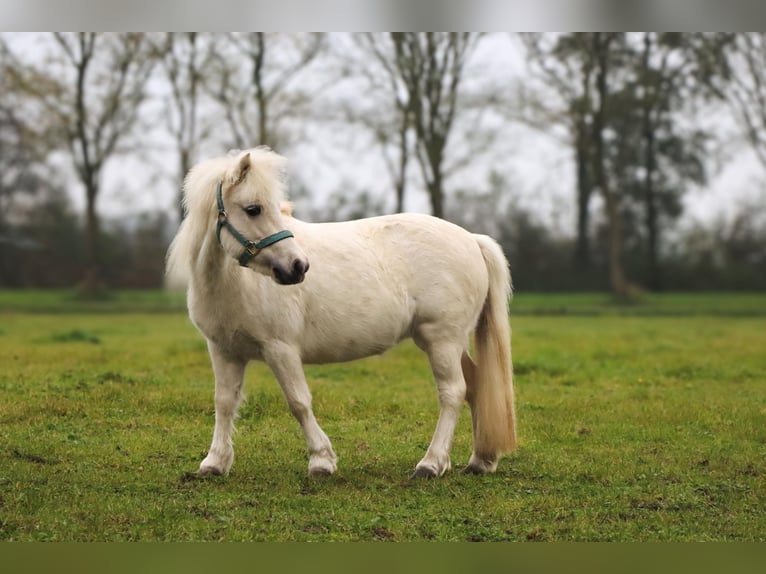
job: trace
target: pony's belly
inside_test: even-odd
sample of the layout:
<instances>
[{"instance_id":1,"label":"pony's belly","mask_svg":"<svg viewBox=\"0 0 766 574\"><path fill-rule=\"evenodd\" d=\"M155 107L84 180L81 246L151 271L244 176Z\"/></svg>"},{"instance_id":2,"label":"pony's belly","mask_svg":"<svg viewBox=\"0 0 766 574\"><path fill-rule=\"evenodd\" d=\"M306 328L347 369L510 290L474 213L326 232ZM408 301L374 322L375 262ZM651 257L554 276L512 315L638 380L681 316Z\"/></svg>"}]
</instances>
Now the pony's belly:
<instances>
[{"instance_id":1,"label":"pony's belly","mask_svg":"<svg viewBox=\"0 0 766 574\"><path fill-rule=\"evenodd\" d=\"M381 354L393 347L396 343L389 345L385 345L377 344L373 346L359 346L340 348L309 349L304 351L302 361L307 364L317 364L338 363L347 362L372 356Z\"/></svg>"},{"instance_id":2,"label":"pony's belly","mask_svg":"<svg viewBox=\"0 0 766 574\"><path fill-rule=\"evenodd\" d=\"M384 332L377 330L373 332L348 331L341 333L332 334L327 333L323 336L304 339L302 346L302 362L317 364L345 362L381 354L397 344L408 336L408 331L404 329L391 329Z\"/></svg>"},{"instance_id":3,"label":"pony's belly","mask_svg":"<svg viewBox=\"0 0 766 574\"><path fill-rule=\"evenodd\" d=\"M376 281L365 281L364 277L356 276L352 288L337 289L322 284L307 299L298 343L304 363L328 363L349 361L380 354L391 348L410 335L415 304L401 286L393 289Z\"/></svg>"}]
</instances>

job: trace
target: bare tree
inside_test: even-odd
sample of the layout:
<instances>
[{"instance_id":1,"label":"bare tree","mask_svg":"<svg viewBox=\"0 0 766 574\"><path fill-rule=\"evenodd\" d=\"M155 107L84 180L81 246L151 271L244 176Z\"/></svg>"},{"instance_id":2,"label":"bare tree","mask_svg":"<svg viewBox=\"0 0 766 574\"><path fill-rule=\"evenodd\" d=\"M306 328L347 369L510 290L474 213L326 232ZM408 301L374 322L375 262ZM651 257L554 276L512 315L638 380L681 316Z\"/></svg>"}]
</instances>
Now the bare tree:
<instances>
[{"instance_id":1,"label":"bare tree","mask_svg":"<svg viewBox=\"0 0 766 574\"><path fill-rule=\"evenodd\" d=\"M206 86L211 96L220 104L231 134L232 145L241 148L264 145L279 149L285 142L285 121L298 114L307 105L309 98L306 92L301 92L292 84L321 53L324 42L323 34L273 35L260 32L241 34L229 34L222 38L215 53Z\"/></svg>"},{"instance_id":2,"label":"bare tree","mask_svg":"<svg viewBox=\"0 0 766 574\"><path fill-rule=\"evenodd\" d=\"M370 110L356 106L349 116L372 133L381 150L395 189L397 212L403 209L410 158L414 156L429 195L432 213L439 217L444 217L444 181L449 174L466 163L467 159L447 161L449 137L455 126L457 117L469 107L460 104L458 98L468 58L477 44L480 35L469 33L400 33L382 34L376 33L356 36L356 43L366 57L354 71L366 80L369 91L383 97L380 109ZM475 107L486 107L487 102L485 98ZM483 145L487 145L491 139L488 133ZM470 155L475 156L478 150L473 148Z\"/></svg>"},{"instance_id":3,"label":"bare tree","mask_svg":"<svg viewBox=\"0 0 766 574\"><path fill-rule=\"evenodd\" d=\"M392 43L388 35L366 33L353 36L356 46L360 48L362 59L353 63L353 75L362 79L369 96L362 102L355 100L346 107L346 119L355 124L360 125L371 134L380 151L395 192L395 212L403 212L408 179L408 173L413 147L411 106L407 93L399 88L398 76L393 56Z\"/></svg>"},{"instance_id":4,"label":"bare tree","mask_svg":"<svg viewBox=\"0 0 766 574\"><path fill-rule=\"evenodd\" d=\"M101 179L105 163L120 151L119 146L130 133L137 121L139 108L145 97L145 86L152 67L152 60L147 56L145 36L141 34L85 33L52 33L52 52L46 66L30 63L20 70L16 79L27 95L41 105L59 138L69 152L76 174L84 188L86 200L86 270L81 287L85 294L94 294L102 288L103 280L100 269L99 246L99 221L96 208L96 201L101 188Z\"/></svg>"},{"instance_id":5,"label":"bare tree","mask_svg":"<svg viewBox=\"0 0 766 574\"><path fill-rule=\"evenodd\" d=\"M205 122L199 109L203 93L204 72L212 58L211 44L205 36L194 32L188 33L165 33L157 47L157 52L161 70L168 83L170 92L165 102L165 115L171 135L174 139L178 156L178 203L179 217L183 220L184 212L182 204L182 181L197 158L200 142L210 135L211 127L210 122Z\"/></svg>"},{"instance_id":6,"label":"bare tree","mask_svg":"<svg viewBox=\"0 0 766 574\"><path fill-rule=\"evenodd\" d=\"M721 60L723 67L723 74L713 77L711 84L720 98L730 103L735 115L743 129L748 140L762 165L766 168L766 32L721 35L718 40L707 44L707 48L723 49Z\"/></svg>"},{"instance_id":7,"label":"bare tree","mask_svg":"<svg viewBox=\"0 0 766 574\"><path fill-rule=\"evenodd\" d=\"M445 154L458 107L458 95L467 59L477 42L480 35L473 33L391 33L394 49L393 68L406 95L407 107L416 136L415 153L430 199L433 216L444 217L444 198Z\"/></svg>"}]
</instances>

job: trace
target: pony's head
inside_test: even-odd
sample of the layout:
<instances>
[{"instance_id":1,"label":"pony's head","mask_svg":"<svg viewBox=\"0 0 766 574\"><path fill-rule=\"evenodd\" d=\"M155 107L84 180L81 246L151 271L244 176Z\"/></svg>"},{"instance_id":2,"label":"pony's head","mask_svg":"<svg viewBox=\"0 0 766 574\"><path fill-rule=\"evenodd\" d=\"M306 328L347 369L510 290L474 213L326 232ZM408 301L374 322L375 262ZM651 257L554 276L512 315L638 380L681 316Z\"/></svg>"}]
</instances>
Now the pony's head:
<instances>
[{"instance_id":1,"label":"pony's head","mask_svg":"<svg viewBox=\"0 0 766 574\"><path fill-rule=\"evenodd\" d=\"M285 159L266 148L256 148L232 155L201 163L190 171L185 182L185 197L188 219L203 219L208 230L215 229L218 243L226 255L235 259L243 266L273 278L277 283L288 285L302 282L309 267L309 262L291 232L286 229L282 209Z\"/></svg>"},{"instance_id":2,"label":"pony's head","mask_svg":"<svg viewBox=\"0 0 766 574\"><path fill-rule=\"evenodd\" d=\"M232 167L216 186L217 216L218 220L216 234L223 249L238 260L240 265L249 267L258 272L272 276L279 284L294 284L302 282L309 265L307 258L295 241L292 233L285 228L281 210L282 188L280 173L284 160L278 161L273 152L257 149L242 153Z\"/></svg>"}]
</instances>

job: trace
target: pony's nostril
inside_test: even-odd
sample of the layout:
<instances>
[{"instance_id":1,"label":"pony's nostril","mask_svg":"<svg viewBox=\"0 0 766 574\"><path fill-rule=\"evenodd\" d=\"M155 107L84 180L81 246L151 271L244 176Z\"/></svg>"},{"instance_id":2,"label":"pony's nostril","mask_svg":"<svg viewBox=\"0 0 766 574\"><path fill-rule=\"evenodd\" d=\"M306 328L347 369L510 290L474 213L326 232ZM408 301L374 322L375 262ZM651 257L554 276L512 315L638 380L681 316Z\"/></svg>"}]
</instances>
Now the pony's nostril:
<instances>
[{"instance_id":1,"label":"pony's nostril","mask_svg":"<svg viewBox=\"0 0 766 574\"><path fill-rule=\"evenodd\" d=\"M288 285L300 283L304 280L305 274L309 266L307 261L295 259L290 267L284 268L277 265L273 266L272 269L273 275L277 282L284 285Z\"/></svg>"},{"instance_id":2,"label":"pony's nostril","mask_svg":"<svg viewBox=\"0 0 766 574\"><path fill-rule=\"evenodd\" d=\"M293 272L296 277L299 277L305 274L308 270L309 264L299 259L296 259L293 264Z\"/></svg>"}]
</instances>

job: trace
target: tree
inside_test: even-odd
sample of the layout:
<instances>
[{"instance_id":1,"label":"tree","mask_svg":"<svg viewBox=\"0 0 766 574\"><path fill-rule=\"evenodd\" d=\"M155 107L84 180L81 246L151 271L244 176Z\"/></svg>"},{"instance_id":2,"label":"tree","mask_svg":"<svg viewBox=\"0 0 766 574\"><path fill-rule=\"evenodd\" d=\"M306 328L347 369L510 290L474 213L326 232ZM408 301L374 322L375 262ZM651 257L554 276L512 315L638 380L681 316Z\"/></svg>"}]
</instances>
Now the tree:
<instances>
[{"instance_id":1,"label":"tree","mask_svg":"<svg viewBox=\"0 0 766 574\"><path fill-rule=\"evenodd\" d=\"M605 134L607 118L607 111L610 99L610 90L608 80L614 59L617 43L622 38L616 33L591 33L591 47L594 60L595 81L597 101L592 124L594 182L604 199L608 230L608 255L610 283L613 294L620 298L630 297L630 286L625 275L623 263L623 226L619 206L618 193L609 176L607 164L607 153L605 149Z\"/></svg>"},{"instance_id":2,"label":"tree","mask_svg":"<svg viewBox=\"0 0 766 574\"><path fill-rule=\"evenodd\" d=\"M705 167L707 134L692 122L680 120L690 116L696 103L701 100L703 92L693 73L696 64L689 47L693 37L689 34L648 32L628 37L622 68L627 78L613 95L614 103L610 123L614 132L620 134L614 168L623 197L622 206L627 235L632 234L644 244L645 282L655 291L662 287L662 273L660 261L660 247L662 243L662 221L671 221L681 215L682 205L681 198L691 183L701 185L707 180ZM640 212L637 217L632 217L634 211Z\"/></svg>"},{"instance_id":3,"label":"tree","mask_svg":"<svg viewBox=\"0 0 766 574\"><path fill-rule=\"evenodd\" d=\"M589 203L594 192L599 192L604 200L607 229L606 240L610 279L614 292L622 298L632 290L626 276L627 248L640 253L646 263L630 268L631 275L643 277L653 289L661 287L661 264L662 222L677 218L681 212L681 196L690 183L704 183L707 134L684 119L703 94L696 76L697 61L691 55L692 35L664 33L660 34L575 33L558 35L522 35L524 42L538 76L543 80L545 89L539 93L555 91L555 99L538 93L526 97L528 122L541 127L557 123L566 126L576 169L577 225L576 260L579 268L591 266L588 223Z\"/></svg>"},{"instance_id":4,"label":"tree","mask_svg":"<svg viewBox=\"0 0 766 574\"><path fill-rule=\"evenodd\" d=\"M593 192L597 191L603 197L608 232L607 248L608 270L611 288L616 297L628 297L630 286L625 275L623 259L623 225L621 212L619 187L615 185L615 174L610 157L618 139L609 124L614 102L613 94L622 80L618 74L625 43L625 34L611 33L575 33L555 36L523 36L529 53L542 73L544 84L555 89L561 99L553 109L542 107L545 116L552 117L567 126L575 157L578 214L576 259L584 266L590 266L588 238L588 217L589 203ZM533 121L539 122L541 106L537 105L532 109L536 116Z\"/></svg>"},{"instance_id":5,"label":"tree","mask_svg":"<svg viewBox=\"0 0 766 574\"><path fill-rule=\"evenodd\" d=\"M458 107L458 95L468 57L476 45L480 35L473 33L391 33L394 50L394 57L392 69L397 76L397 82L405 92L407 107L415 134L415 154L430 198L432 214L438 217L444 217L444 183L446 151Z\"/></svg>"},{"instance_id":6,"label":"tree","mask_svg":"<svg viewBox=\"0 0 766 574\"><path fill-rule=\"evenodd\" d=\"M558 36L551 34L521 34L527 55L533 65L533 74L540 76L546 88L552 88L556 97L553 103L539 91L531 94L524 87L519 99L523 103L524 112L516 118L546 133L550 133L552 125L562 124L569 135L569 144L572 148L575 166L577 203L576 224L576 238L574 258L578 268L587 271L591 266L590 223L590 205L594 184L592 157L593 150L591 126L594 114L593 83L593 70L594 64L590 49L590 39L588 34L573 34Z\"/></svg>"},{"instance_id":7,"label":"tree","mask_svg":"<svg viewBox=\"0 0 766 574\"><path fill-rule=\"evenodd\" d=\"M241 149L263 144L279 150L287 143L288 138L285 132L287 120L299 114L309 100L308 94L297 89L293 83L322 52L324 44L324 34L270 34L256 32L243 34L229 34L220 39L213 56L206 85L207 90L223 111L230 135L232 145Z\"/></svg>"},{"instance_id":8,"label":"tree","mask_svg":"<svg viewBox=\"0 0 766 574\"><path fill-rule=\"evenodd\" d=\"M716 97L729 104L748 141L762 165L766 168L766 32L728 34L727 33L703 35L696 44L698 57L701 63L700 70L707 85Z\"/></svg>"},{"instance_id":9,"label":"tree","mask_svg":"<svg viewBox=\"0 0 766 574\"><path fill-rule=\"evenodd\" d=\"M178 158L178 207L180 220L184 218L184 209L182 203L182 188L183 180L197 158L200 141L205 139L210 135L211 125L210 121L205 122L199 109L203 92L204 71L210 63L213 56L210 42L204 35L194 32L188 33L165 33L156 48L161 70L171 90L165 102L165 116L169 130L175 142Z\"/></svg>"},{"instance_id":10,"label":"tree","mask_svg":"<svg viewBox=\"0 0 766 574\"><path fill-rule=\"evenodd\" d=\"M47 144L48 139L39 121L26 121L29 111L15 80L19 63L0 38L0 236L5 236L14 196L25 193L33 193L42 182L43 178L39 169L51 148Z\"/></svg>"},{"instance_id":11,"label":"tree","mask_svg":"<svg viewBox=\"0 0 766 574\"><path fill-rule=\"evenodd\" d=\"M65 278L70 270L64 270L66 257L61 257L63 248L72 247L69 243L68 226L73 220L66 208L64 184L46 162L56 145L43 118L28 102L18 80L21 64L5 43L0 37L0 285L23 287L44 273ZM46 219L57 233L41 234L39 222ZM46 254L45 271L40 268L40 253Z\"/></svg>"},{"instance_id":12,"label":"tree","mask_svg":"<svg viewBox=\"0 0 766 574\"><path fill-rule=\"evenodd\" d=\"M413 147L412 136L412 117L409 99L406 93L399 89L398 76L394 66L390 37L382 34L365 33L355 36L356 44L361 50L362 60L353 62L353 71L356 76L363 78L370 97L363 102L355 101L346 107L346 116L351 122L361 125L373 135L373 139L378 145L395 192L395 212L403 212L408 179L408 171Z\"/></svg>"},{"instance_id":13,"label":"tree","mask_svg":"<svg viewBox=\"0 0 766 574\"><path fill-rule=\"evenodd\" d=\"M646 218L648 235L648 245L650 276L650 285L655 289L659 287L658 244L658 223L655 186L655 173L657 169L656 157L657 153L655 132L657 122L664 107L663 102L668 91L667 69L670 52L666 51L662 56L658 67L653 67L652 62L653 51L657 48L653 33L644 33L639 79L642 88L641 95L641 131L644 148Z\"/></svg>"},{"instance_id":14,"label":"tree","mask_svg":"<svg viewBox=\"0 0 766 574\"><path fill-rule=\"evenodd\" d=\"M350 46L334 43L343 53L338 57L344 77L357 92L362 91L366 96L340 99L344 121L361 127L369 133L381 154L395 193L395 211L403 211L407 187L411 183L413 163L429 196L432 214L445 217L444 183L455 171L475 162L476 157L493 143L496 133L480 125L483 114L491 108L492 98L487 86L466 86L467 62L482 35L476 34L434 33L369 33L354 35ZM462 122L471 123L466 131L461 131ZM449 137L458 130L463 138Z\"/></svg>"},{"instance_id":15,"label":"tree","mask_svg":"<svg viewBox=\"0 0 766 574\"><path fill-rule=\"evenodd\" d=\"M77 176L84 189L86 198L86 272L80 287L84 294L93 295L103 288L99 252L99 222L96 205L101 187L101 179L106 162L121 150L119 145L124 142L137 122L139 109L146 95L145 87L153 64L147 53L147 43L144 34L84 33L53 33L51 51L45 65L29 62L17 71L15 80L27 95L41 105L58 139L68 151Z\"/></svg>"}]
</instances>

